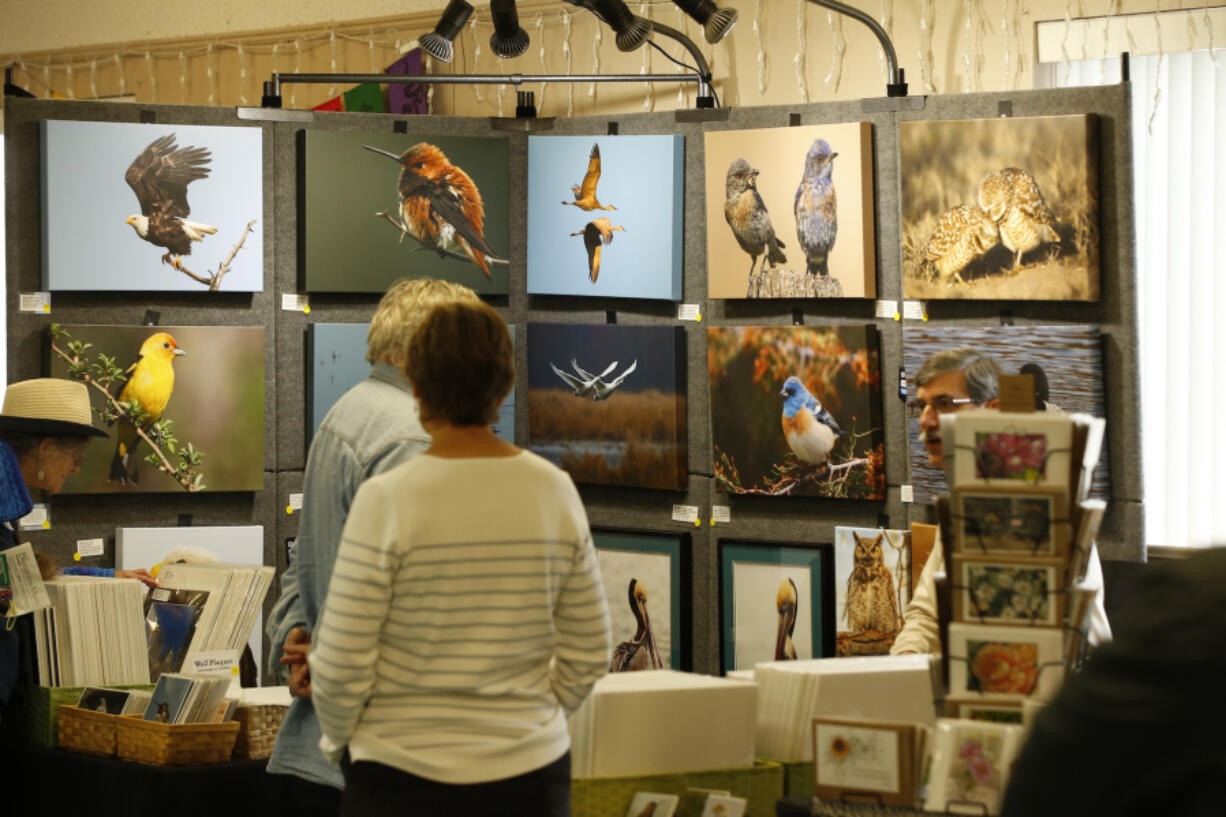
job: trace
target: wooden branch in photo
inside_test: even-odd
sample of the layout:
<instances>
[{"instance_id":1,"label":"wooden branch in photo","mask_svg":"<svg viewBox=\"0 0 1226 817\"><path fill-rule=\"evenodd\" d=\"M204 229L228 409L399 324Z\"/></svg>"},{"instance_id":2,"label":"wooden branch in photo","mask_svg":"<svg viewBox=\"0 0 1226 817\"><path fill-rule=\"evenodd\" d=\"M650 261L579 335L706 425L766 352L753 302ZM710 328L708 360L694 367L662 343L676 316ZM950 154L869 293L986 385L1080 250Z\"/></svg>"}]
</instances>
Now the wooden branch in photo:
<instances>
[{"instance_id":1,"label":"wooden branch in photo","mask_svg":"<svg viewBox=\"0 0 1226 817\"><path fill-rule=\"evenodd\" d=\"M180 484L189 492L200 490L192 484L190 469L182 475L178 473L161 449L130 414L128 410L120 403L93 377L82 370L77 376L83 383L94 388L104 395L120 416L129 419L139 437L146 442L161 461L157 468ZM52 342L51 349L71 366L80 366L84 363L80 358L70 356Z\"/></svg>"},{"instance_id":2,"label":"wooden branch in photo","mask_svg":"<svg viewBox=\"0 0 1226 817\"><path fill-rule=\"evenodd\" d=\"M378 211L373 215L383 218L400 232L401 242L407 236L415 241L420 245L418 249L428 251L435 252L448 257L463 261L471 262L470 258L465 254L426 245L414 236L401 221L395 219L386 211ZM509 260L501 259L486 255L485 258L488 265L495 266L509 266Z\"/></svg>"},{"instance_id":3,"label":"wooden branch in photo","mask_svg":"<svg viewBox=\"0 0 1226 817\"><path fill-rule=\"evenodd\" d=\"M828 465L821 470L816 470L789 480L783 480L772 489L746 488L737 489L739 493L746 494L772 496L781 496L790 494L793 490L808 482L816 482L822 478L829 482L836 473L844 473L857 466L863 466L868 464L868 458L856 458L843 463Z\"/></svg>"},{"instance_id":4,"label":"wooden branch in photo","mask_svg":"<svg viewBox=\"0 0 1226 817\"><path fill-rule=\"evenodd\" d=\"M212 275L208 281L210 291L217 291L225 274L229 272L231 263L239 251L242 249L246 239L255 224L255 220L251 220L247 224L240 238L226 257L219 266L217 272Z\"/></svg>"}]
</instances>

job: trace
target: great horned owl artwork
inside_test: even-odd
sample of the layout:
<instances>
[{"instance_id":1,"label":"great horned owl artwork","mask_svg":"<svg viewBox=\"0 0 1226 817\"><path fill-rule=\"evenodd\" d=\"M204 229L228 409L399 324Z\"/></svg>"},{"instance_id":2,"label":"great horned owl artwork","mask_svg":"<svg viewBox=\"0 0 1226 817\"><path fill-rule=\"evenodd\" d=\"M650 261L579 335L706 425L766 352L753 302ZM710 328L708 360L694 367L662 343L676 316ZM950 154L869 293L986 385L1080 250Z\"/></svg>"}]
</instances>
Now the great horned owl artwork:
<instances>
[{"instance_id":1,"label":"great horned owl artwork","mask_svg":"<svg viewBox=\"0 0 1226 817\"><path fill-rule=\"evenodd\" d=\"M902 625L903 611L909 598L909 565L910 537L908 531L852 528L838 527L835 538L835 570L838 655L863 655L887 653Z\"/></svg>"}]
</instances>

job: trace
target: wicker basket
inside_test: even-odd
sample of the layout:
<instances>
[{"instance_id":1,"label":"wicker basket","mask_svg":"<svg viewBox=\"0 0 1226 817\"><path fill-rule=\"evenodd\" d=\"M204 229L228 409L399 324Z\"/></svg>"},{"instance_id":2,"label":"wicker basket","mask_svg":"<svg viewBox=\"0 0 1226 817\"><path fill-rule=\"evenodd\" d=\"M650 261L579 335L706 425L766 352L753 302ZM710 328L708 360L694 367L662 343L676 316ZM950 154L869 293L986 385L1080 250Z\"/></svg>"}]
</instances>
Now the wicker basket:
<instances>
[{"instance_id":1,"label":"wicker basket","mask_svg":"<svg viewBox=\"0 0 1226 817\"><path fill-rule=\"evenodd\" d=\"M234 718L240 725L234 749L234 756L243 758L260 759L270 757L282 722L288 710L288 706L278 705L254 705L236 707Z\"/></svg>"},{"instance_id":2,"label":"wicker basket","mask_svg":"<svg viewBox=\"0 0 1226 817\"><path fill-rule=\"evenodd\" d=\"M105 756L114 756L116 752L116 721L118 716L68 705L60 705L58 716L58 746L69 750Z\"/></svg>"},{"instance_id":3,"label":"wicker basket","mask_svg":"<svg viewBox=\"0 0 1226 817\"><path fill-rule=\"evenodd\" d=\"M20 685L15 691L10 704L10 711L13 715L13 726L19 741L42 747L54 748L58 742L58 718L61 705L76 705L85 687L55 687ZM131 685L108 685L114 689L137 689L151 691L155 687L150 684Z\"/></svg>"},{"instance_id":4,"label":"wicker basket","mask_svg":"<svg viewBox=\"0 0 1226 817\"><path fill-rule=\"evenodd\" d=\"M210 723L168 724L136 718L119 718L116 725L117 754L120 758L158 765L190 765L229 762L239 728L238 722Z\"/></svg>"}]
</instances>

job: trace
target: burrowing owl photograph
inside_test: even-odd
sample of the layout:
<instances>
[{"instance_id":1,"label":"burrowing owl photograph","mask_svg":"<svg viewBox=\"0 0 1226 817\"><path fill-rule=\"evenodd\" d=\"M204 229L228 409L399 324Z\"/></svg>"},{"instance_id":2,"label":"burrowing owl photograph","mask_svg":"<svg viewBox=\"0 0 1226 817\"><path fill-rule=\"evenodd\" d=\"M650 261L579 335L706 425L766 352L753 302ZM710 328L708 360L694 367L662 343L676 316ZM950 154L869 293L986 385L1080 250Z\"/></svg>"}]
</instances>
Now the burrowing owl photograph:
<instances>
[{"instance_id":1,"label":"burrowing owl photograph","mask_svg":"<svg viewBox=\"0 0 1226 817\"><path fill-rule=\"evenodd\" d=\"M977 120L902 122L900 128L902 235L905 297L911 299L958 298L1028 300L1097 300L1099 293L1099 232L1097 162L1097 122L1093 114Z\"/></svg>"}]
</instances>

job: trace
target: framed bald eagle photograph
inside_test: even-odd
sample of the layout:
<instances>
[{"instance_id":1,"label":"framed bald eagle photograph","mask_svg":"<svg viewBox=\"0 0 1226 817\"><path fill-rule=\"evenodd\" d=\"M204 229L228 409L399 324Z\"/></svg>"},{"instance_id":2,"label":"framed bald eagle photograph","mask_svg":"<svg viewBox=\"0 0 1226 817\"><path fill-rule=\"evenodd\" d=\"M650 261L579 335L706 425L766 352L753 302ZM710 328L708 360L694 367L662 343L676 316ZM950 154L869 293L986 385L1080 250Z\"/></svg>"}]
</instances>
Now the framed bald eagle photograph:
<instances>
[{"instance_id":1,"label":"framed bald eagle photograph","mask_svg":"<svg viewBox=\"0 0 1226 817\"><path fill-rule=\"evenodd\" d=\"M681 300L684 197L684 136L678 135L556 136L528 136L528 238L527 290L529 294L593 296Z\"/></svg>"},{"instance_id":2,"label":"framed bald eagle photograph","mask_svg":"<svg viewBox=\"0 0 1226 817\"><path fill-rule=\"evenodd\" d=\"M261 127L129 123L46 120L39 123L42 170L42 284L48 291L262 292L264 277L264 246L263 133Z\"/></svg>"},{"instance_id":3,"label":"framed bald eagle photograph","mask_svg":"<svg viewBox=\"0 0 1226 817\"><path fill-rule=\"evenodd\" d=\"M306 292L382 293L399 278L435 278L462 284L485 296L508 293L510 246L509 213L509 151L507 138L445 136L439 134L308 130L301 132L300 219L299 263Z\"/></svg>"},{"instance_id":4,"label":"framed bald eagle photograph","mask_svg":"<svg viewBox=\"0 0 1226 817\"><path fill-rule=\"evenodd\" d=\"M79 471L66 479L62 493L115 493L257 491L264 487L265 449L265 327L143 326L51 324L46 335L49 376L78 380L88 385L95 426L108 436L93 438L78 460Z\"/></svg>"}]
</instances>

